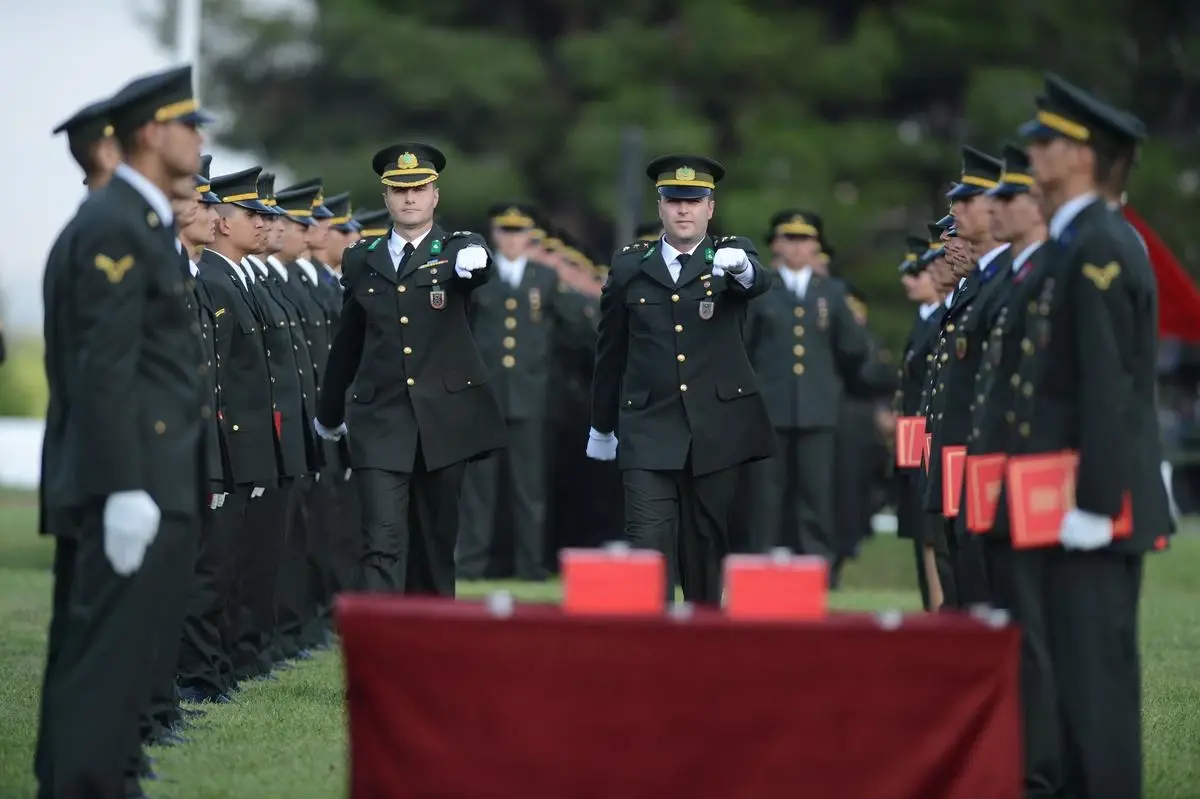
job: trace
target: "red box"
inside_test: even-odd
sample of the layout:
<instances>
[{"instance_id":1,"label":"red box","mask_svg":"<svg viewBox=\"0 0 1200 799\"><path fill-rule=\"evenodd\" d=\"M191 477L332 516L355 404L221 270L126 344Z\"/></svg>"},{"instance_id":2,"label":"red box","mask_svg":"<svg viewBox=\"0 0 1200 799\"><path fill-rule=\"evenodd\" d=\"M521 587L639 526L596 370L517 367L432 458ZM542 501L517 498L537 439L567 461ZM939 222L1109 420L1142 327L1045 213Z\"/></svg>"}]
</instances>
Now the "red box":
<instances>
[{"instance_id":1,"label":"red box","mask_svg":"<svg viewBox=\"0 0 1200 799\"><path fill-rule=\"evenodd\" d=\"M664 556L656 550L635 550L620 545L601 549L565 549L560 553L564 611L573 614L611 614L656 615L665 613L666 597L666 568Z\"/></svg>"},{"instance_id":2,"label":"red box","mask_svg":"<svg viewBox=\"0 0 1200 799\"><path fill-rule=\"evenodd\" d=\"M943 515L947 518L953 518L957 516L960 509L966 454L966 446L947 446L942 449L942 485Z\"/></svg>"},{"instance_id":3,"label":"red box","mask_svg":"<svg viewBox=\"0 0 1200 799\"><path fill-rule=\"evenodd\" d=\"M926 419L922 416L896 418L895 437L895 450L896 466L900 468L920 468L922 458L922 448L925 432Z\"/></svg>"},{"instance_id":4,"label":"red box","mask_svg":"<svg viewBox=\"0 0 1200 799\"><path fill-rule=\"evenodd\" d=\"M828 563L820 557L782 555L730 555L724 560L724 604L727 615L734 619L757 620L821 620L828 615Z\"/></svg>"},{"instance_id":5,"label":"red box","mask_svg":"<svg viewBox=\"0 0 1200 799\"><path fill-rule=\"evenodd\" d=\"M966 529L973 533L981 534L989 532L994 524L998 503L998 499L1003 485L1007 455L1003 453L968 456L966 463Z\"/></svg>"},{"instance_id":6,"label":"red box","mask_svg":"<svg viewBox=\"0 0 1200 799\"><path fill-rule=\"evenodd\" d=\"M932 437L931 433L926 432L924 436L923 462L926 473L928 473L930 468Z\"/></svg>"},{"instance_id":7,"label":"red box","mask_svg":"<svg viewBox=\"0 0 1200 799\"><path fill-rule=\"evenodd\" d=\"M1007 465L1008 502L1011 524L1012 545L1016 550L1058 545L1060 541L1061 523L1068 510L1075 507L1075 491L1078 456L1076 452L1068 450L1055 453L1015 456L1009 458ZM1120 515L1113 522L1113 539L1128 538L1132 533L1132 506L1130 493L1126 491Z\"/></svg>"}]
</instances>

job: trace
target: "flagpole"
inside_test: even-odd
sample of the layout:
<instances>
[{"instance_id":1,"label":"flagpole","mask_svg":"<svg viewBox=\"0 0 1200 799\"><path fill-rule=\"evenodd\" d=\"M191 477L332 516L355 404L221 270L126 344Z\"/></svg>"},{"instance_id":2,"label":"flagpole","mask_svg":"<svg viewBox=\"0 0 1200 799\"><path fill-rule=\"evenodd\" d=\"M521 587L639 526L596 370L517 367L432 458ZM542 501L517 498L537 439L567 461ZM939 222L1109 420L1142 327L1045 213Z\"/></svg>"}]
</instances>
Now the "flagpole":
<instances>
[{"instance_id":1,"label":"flagpole","mask_svg":"<svg viewBox=\"0 0 1200 799\"><path fill-rule=\"evenodd\" d=\"M203 73L200 62L200 51L202 16L202 0L178 0L175 37L175 54L179 63L184 64L190 63L193 67L194 90L197 101L200 101Z\"/></svg>"}]
</instances>

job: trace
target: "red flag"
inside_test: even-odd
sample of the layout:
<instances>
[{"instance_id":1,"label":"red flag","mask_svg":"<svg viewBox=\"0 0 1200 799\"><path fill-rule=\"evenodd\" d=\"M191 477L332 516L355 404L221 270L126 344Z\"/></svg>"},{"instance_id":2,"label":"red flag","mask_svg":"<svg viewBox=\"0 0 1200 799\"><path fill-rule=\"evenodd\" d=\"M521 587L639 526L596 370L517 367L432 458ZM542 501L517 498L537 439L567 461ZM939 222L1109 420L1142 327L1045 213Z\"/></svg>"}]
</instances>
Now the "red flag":
<instances>
[{"instance_id":1,"label":"red flag","mask_svg":"<svg viewBox=\"0 0 1200 799\"><path fill-rule=\"evenodd\" d=\"M1129 205L1125 205L1122 210L1126 218L1143 239L1155 274L1158 290L1159 321L1159 336L1174 338L1191 343L1200 343L1200 294L1190 277L1163 241Z\"/></svg>"}]
</instances>

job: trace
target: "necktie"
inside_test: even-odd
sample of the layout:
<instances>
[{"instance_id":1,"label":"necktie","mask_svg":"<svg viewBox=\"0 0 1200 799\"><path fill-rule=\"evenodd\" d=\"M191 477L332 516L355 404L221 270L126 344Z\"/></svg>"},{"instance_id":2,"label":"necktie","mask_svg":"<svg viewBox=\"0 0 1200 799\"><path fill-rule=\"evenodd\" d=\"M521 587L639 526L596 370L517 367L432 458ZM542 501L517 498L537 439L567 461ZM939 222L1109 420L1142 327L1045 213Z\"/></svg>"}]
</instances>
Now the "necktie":
<instances>
[{"instance_id":1,"label":"necktie","mask_svg":"<svg viewBox=\"0 0 1200 799\"><path fill-rule=\"evenodd\" d=\"M672 276L674 281L677 283L691 256L691 253L679 253L676 260L678 265L677 270Z\"/></svg>"},{"instance_id":2,"label":"necktie","mask_svg":"<svg viewBox=\"0 0 1200 799\"><path fill-rule=\"evenodd\" d=\"M410 242L406 242L402 252L401 258L397 267L397 272L402 271L408 260L415 250L414 245Z\"/></svg>"}]
</instances>

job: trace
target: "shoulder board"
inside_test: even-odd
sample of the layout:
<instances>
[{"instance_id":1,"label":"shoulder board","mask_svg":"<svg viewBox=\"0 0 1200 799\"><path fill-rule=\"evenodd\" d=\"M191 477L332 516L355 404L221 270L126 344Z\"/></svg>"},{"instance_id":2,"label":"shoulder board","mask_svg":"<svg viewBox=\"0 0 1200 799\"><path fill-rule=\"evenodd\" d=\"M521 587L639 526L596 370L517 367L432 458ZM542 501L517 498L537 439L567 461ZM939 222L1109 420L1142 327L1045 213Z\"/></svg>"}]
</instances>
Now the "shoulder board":
<instances>
[{"instance_id":1,"label":"shoulder board","mask_svg":"<svg viewBox=\"0 0 1200 799\"><path fill-rule=\"evenodd\" d=\"M370 239L360 238L350 245L350 249L356 248L366 243Z\"/></svg>"},{"instance_id":2,"label":"shoulder board","mask_svg":"<svg viewBox=\"0 0 1200 799\"><path fill-rule=\"evenodd\" d=\"M448 241L455 238L466 237L474 235L471 231L456 231L451 233L450 233L443 237L443 242Z\"/></svg>"},{"instance_id":3,"label":"shoulder board","mask_svg":"<svg viewBox=\"0 0 1200 799\"><path fill-rule=\"evenodd\" d=\"M622 254L634 252L638 252L646 250L653 246L657 242L652 242L640 240L623 247L620 251Z\"/></svg>"},{"instance_id":4,"label":"shoulder board","mask_svg":"<svg viewBox=\"0 0 1200 799\"><path fill-rule=\"evenodd\" d=\"M741 237L735 236L725 236L714 240L714 247L718 248L736 246L739 242Z\"/></svg>"}]
</instances>

